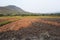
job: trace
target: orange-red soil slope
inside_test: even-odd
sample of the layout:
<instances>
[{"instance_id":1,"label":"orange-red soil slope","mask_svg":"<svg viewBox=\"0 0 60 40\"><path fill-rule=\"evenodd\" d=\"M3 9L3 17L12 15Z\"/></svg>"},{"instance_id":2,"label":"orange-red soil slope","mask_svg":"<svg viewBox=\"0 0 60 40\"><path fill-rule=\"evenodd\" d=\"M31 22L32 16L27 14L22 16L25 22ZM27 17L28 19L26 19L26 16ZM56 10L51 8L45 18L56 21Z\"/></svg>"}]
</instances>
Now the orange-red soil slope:
<instances>
[{"instance_id":1,"label":"orange-red soil slope","mask_svg":"<svg viewBox=\"0 0 60 40\"><path fill-rule=\"evenodd\" d=\"M15 22L10 23L0 27L0 32L3 32L11 30L18 30L22 28L29 27L32 23L37 22L41 22L47 24L58 26L60 26L60 23L51 21L47 21L39 18L24 18L22 19L21 19Z\"/></svg>"}]
</instances>

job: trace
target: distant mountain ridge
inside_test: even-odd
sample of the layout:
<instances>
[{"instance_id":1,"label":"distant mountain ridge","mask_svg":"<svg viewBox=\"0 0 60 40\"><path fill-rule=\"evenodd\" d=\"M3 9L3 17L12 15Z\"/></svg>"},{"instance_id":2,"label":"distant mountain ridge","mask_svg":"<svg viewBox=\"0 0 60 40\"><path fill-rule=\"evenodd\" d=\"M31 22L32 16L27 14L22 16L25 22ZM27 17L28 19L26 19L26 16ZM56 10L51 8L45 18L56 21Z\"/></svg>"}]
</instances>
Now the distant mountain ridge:
<instances>
[{"instance_id":1,"label":"distant mountain ridge","mask_svg":"<svg viewBox=\"0 0 60 40\"><path fill-rule=\"evenodd\" d=\"M12 10L19 11L20 12L24 12L24 10L22 10L22 9L18 7L13 5L8 5L10 6L5 6L5 8Z\"/></svg>"},{"instance_id":2,"label":"distant mountain ridge","mask_svg":"<svg viewBox=\"0 0 60 40\"><path fill-rule=\"evenodd\" d=\"M16 6L12 5L7 5L9 6L0 7L0 14L5 14L3 15L12 14L21 14L26 11L24 11L24 10Z\"/></svg>"},{"instance_id":3,"label":"distant mountain ridge","mask_svg":"<svg viewBox=\"0 0 60 40\"><path fill-rule=\"evenodd\" d=\"M0 7L0 16L11 16L9 15L15 16L13 15L17 16L15 15L20 16L48 16L53 15L60 16L60 12L52 13L34 13L25 11L22 9L14 5L10 5L6 6Z\"/></svg>"}]
</instances>

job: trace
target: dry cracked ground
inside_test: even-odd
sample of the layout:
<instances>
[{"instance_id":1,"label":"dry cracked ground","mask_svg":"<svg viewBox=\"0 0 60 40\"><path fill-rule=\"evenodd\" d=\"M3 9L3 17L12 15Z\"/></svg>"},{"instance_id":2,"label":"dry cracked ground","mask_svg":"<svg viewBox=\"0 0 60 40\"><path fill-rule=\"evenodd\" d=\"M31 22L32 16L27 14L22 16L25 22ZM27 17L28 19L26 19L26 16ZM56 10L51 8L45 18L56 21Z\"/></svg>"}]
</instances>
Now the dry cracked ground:
<instances>
[{"instance_id":1,"label":"dry cracked ground","mask_svg":"<svg viewBox=\"0 0 60 40\"><path fill-rule=\"evenodd\" d=\"M0 40L60 40L60 18L25 18L21 19L15 22L10 23L0 27Z\"/></svg>"}]
</instances>

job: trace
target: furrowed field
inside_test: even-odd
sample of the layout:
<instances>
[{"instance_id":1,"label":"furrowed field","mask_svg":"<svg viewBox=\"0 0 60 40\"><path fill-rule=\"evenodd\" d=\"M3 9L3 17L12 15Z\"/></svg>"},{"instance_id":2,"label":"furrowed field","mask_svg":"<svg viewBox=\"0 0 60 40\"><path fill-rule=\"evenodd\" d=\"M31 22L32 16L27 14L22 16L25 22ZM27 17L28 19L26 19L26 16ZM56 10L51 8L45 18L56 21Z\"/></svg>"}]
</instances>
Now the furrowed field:
<instances>
[{"instance_id":1,"label":"furrowed field","mask_svg":"<svg viewBox=\"0 0 60 40\"><path fill-rule=\"evenodd\" d=\"M22 18L23 17L15 16L2 16L4 17L0 17L0 26L2 26L9 23L16 21Z\"/></svg>"},{"instance_id":2,"label":"furrowed field","mask_svg":"<svg viewBox=\"0 0 60 40\"><path fill-rule=\"evenodd\" d=\"M3 40L60 40L60 16L2 16L4 17L0 17L0 39Z\"/></svg>"}]
</instances>

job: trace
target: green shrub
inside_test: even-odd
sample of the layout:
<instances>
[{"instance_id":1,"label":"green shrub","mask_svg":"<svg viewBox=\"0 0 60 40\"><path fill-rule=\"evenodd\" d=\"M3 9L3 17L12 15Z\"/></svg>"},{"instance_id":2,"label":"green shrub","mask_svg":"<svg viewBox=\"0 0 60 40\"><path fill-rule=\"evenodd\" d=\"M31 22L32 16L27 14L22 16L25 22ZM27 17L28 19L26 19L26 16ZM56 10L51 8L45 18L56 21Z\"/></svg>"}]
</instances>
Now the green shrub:
<instances>
[{"instance_id":1,"label":"green shrub","mask_svg":"<svg viewBox=\"0 0 60 40\"><path fill-rule=\"evenodd\" d=\"M11 23L11 21L3 21L5 22L1 22L0 25L1 26L5 25L6 24Z\"/></svg>"}]
</instances>

